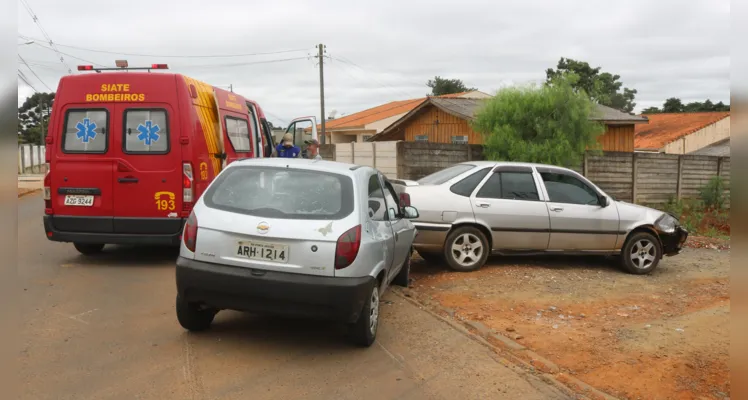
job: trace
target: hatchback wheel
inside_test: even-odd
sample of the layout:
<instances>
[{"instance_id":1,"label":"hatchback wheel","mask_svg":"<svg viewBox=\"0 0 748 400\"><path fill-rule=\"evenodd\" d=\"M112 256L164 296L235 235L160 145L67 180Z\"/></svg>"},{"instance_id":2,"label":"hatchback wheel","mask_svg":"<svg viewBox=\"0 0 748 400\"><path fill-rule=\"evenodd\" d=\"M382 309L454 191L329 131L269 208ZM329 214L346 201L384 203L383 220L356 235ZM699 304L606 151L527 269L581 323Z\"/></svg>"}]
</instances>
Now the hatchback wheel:
<instances>
[{"instance_id":1,"label":"hatchback wheel","mask_svg":"<svg viewBox=\"0 0 748 400\"><path fill-rule=\"evenodd\" d=\"M647 274L653 271L657 266L662 256L662 251L658 240L653 234L645 232L641 232L633 235L628 239L622 250L621 254L623 266L629 273L636 274Z\"/></svg>"},{"instance_id":2,"label":"hatchback wheel","mask_svg":"<svg viewBox=\"0 0 748 400\"><path fill-rule=\"evenodd\" d=\"M379 284L374 284L370 294L357 321L351 327L351 336L354 343L364 347L369 347L375 340L378 327L379 315Z\"/></svg>"},{"instance_id":3,"label":"hatchback wheel","mask_svg":"<svg viewBox=\"0 0 748 400\"><path fill-rule=\"evenodd\" d=\"M201 308L197 305L185 301L179 296L176 297L176 310L178 321L182 327L190 331L203 331L208 329L212 323L217 312L212 309Z\"/></svg>"},{"instance_id":4,"label":"hatchback wheel","mask_svg":"<svg viewBox=\"0 0 748 400\"><path fill-rule=\"evenodd\" d=\"M78 243L73 243L76 250L82 254L89 255L98 253L102 251L105 245L103 244Z\"/></svg>"},{"instance_id":5,"label":"hatchback wheel","mask_svg":"<svg viewBox=\"0 0 748 400\"><path fill-rule=\"evenodd\" d=\"M464 272L473 271L478 269L486 262L490 249L486 237L479 229L472 227L463 227L455 230L449 234L445 244L444 255L449 266L454 270Z\"/></svg>"}]
</instances>

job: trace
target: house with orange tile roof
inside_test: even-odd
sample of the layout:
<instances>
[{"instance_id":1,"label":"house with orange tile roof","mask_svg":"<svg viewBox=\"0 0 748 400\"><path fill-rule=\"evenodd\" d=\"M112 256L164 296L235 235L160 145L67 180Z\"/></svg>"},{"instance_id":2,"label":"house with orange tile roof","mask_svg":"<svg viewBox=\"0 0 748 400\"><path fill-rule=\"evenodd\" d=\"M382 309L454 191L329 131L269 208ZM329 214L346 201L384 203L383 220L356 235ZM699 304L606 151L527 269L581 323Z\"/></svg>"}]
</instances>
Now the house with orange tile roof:
<instances>
[{"instance_id":1,"label":"house with orange tile roof","mask_svg":"<svg viewBox=\"0 0 748 400\"><path fill-rule=\"evenodd\" d=\"M333 144L338 143L363 142L382 131L426 100L425 98L395 101L334 119L325 121L326 139L325 143ZM442 98L456 98L479 99L492 97L488 94L478 91L471 91L440 96ZM320 124L317 131L321 129Z\"/></svg>"},{"instance_id":2,"label":"house with orange tile roof","mask_svg":"<svg viewBox=\"0 0 748 400\"><path fill-rule=\"evenodd\" d=\"M724 149L724 142L728 143L728 156L729 154L730 124L730 112L697 112L695 113L671 113L645 114L649 120L649 124L636 126L635 135L635 145L636 151L653 151L671 154L698 154L701 150L711 146Z\"/></svg>"}]
</instances>

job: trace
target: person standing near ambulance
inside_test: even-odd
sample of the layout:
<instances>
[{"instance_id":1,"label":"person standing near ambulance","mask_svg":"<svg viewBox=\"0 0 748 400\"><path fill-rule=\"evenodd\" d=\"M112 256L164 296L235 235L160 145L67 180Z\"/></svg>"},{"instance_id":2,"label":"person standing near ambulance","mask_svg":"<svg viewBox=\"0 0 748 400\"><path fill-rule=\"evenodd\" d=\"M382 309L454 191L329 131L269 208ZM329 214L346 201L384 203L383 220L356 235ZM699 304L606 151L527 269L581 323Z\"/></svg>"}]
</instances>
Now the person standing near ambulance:
<instances>
[{"instance_id":1,"label":"person standing near ambulance","mask_svg":"<svg viewBox=\"0 0 748 400\"><path fill-rule=\"evenodd\" d=\"M283 137L280 144L276 147L277 157L282 158L298 158L301 152L301 149L293 144L293 137L290 133L286 133Z\"/></svg>"},{"instance_id":2,"label":"person standing near ambulance","mask_svg":"<svg viewBox=\"0 0 748 400\"><path fill-rule=\"evenodd\" d=\"M322 158L319 152L319 142L315 138L304 142L307 146L305 150L303 151L302 156L303 158L310 159L321 160Z\"/></svg>"}]
</instances>

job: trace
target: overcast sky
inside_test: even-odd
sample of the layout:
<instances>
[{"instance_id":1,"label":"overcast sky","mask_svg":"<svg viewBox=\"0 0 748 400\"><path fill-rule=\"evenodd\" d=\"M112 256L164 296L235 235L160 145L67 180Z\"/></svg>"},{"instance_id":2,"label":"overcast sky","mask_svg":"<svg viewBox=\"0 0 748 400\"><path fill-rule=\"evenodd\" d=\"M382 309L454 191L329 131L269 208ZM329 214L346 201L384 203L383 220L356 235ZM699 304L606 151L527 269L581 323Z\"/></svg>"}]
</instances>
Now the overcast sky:
<instances>
[{"instance_id":1,"label":"overcast sky","mask_svg":"<svg viewBox=\"0 0 748 400\"><path fill-rule=\"evenodd\" d=\"M324 60L326 113L348 114L389 101L421 97L430 91L424 83L436 75L459 79L490 94L507 85L543 81L545 68L554 67L560 57L574 58L619 75L625 87L638 89L636 112L649 106L660 106L667 97L680 97L684 102L709 100L730 102L729 0L568 1L556 0L534 1L446 1L381 0L366 6L347 0L285 1L220 0L204 1L159 1L25 0L18 2L18 35L41 39L30 44L19 36L18 51L34 71L19 63L19 68L38 92L56 88L59 78L68 72L45 40L43 30L57 45L74 74L79 64L113 65L115 59L128 59L130 66L168 63L171 70L223 87L233 84L234 91L259 102L271 121L283 125L297 115L319 115L319 71L312 56L317 43L325 43L329 59ZM19 103L34 91L19 79ZM283 52L274 54L224 57L183 57ZM39 17L35 24L23 2ZM109 54L102 51L145 55Z\"/></svg>"}]
</instances>

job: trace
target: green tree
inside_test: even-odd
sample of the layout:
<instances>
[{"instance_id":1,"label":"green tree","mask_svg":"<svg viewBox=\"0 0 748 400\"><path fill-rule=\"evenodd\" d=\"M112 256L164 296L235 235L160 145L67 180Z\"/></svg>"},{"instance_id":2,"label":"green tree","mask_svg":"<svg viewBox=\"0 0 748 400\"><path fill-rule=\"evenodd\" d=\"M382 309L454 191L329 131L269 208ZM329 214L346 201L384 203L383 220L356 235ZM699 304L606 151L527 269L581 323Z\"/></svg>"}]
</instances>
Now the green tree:
<instances>
[{"instance_id":1,"label":"green tree","mask_svg":"<svg viewBox=\"0 0 748 400\"><path fill-rule=\"evenodd\" d=\"M27 98L18 110L18 130L19 142L37 144L42 144L47 131L42 132L42 128L47 129L52 106L55 97L55 93L42 93L38 92Z\"/></svg>"},{"instance_id":2,"label":"green tree","mask_svg":"<svg viewBox=\"0 0 748 400\"><path fill-rule=\"evenodd\" d=\"M657 107L649 107L643 110L642 110L641 114L654 114L661 113L661 110Z\"/></svg>"},{"instance_id":3,"label":"green tree","mask_svg":"<svg viewBox=\"0 0 748 400\"><path fill-rule=\"evenodd\" d=\"M439 96L449 94L458 93L477 90L476 88L470 88L466 87L464 83L459 79L451 79L443 78L436 76L434 80L429 80L426 85L432 89L431 96Z\"/></svg>"},{"instance_id":4,"label":"green tree","mask_svg":"<svg viewBox=\"0 0 748 400\"><path fill-rule=\"evenodd\" d=\"M587 149L600 149L596 138L604 132L604 125L589 118L596 115L596 105L583 90L577 90L579 77L574 74L567 74L553 78L550 85L503 88L479 110L473 123L474 129L482 134L484 139L484 155L491 160L516 161L544 163L563 166L576 166L580 164Z\"/></svg>"},{"instance_id":5,"label":"green tree","mask_svg":"<svg viewBox=\"0 0 748 400\"><path fill-rule=\"evenodd\" d=\"M668 98L664 103L662 109L662 113L679 113L684 112L684 106L679 98L673 98Z\"/></svg>"},{"instance_id":6,"label":"green tree","mask_svg":"<svg viewBox=\"0 0 748 400\"><path fill-rule=\"evenodd\" d=\"M577 90L582 90L588 94L592 100L602 105L608 106L626 112L632 112L637 104L634 101L637 92L635 89L623 88L621 92L622 84L619 80L621 75L616 75L605 72L601 72L601 67L592 68L587 62L570 59L562 57L559 61L555 70L551 68L546 70L547 79L545 84L550 84L554 79L569 73L575 73L578 77L578 81L572 86Z\"/></svg>"}]
</instances>

